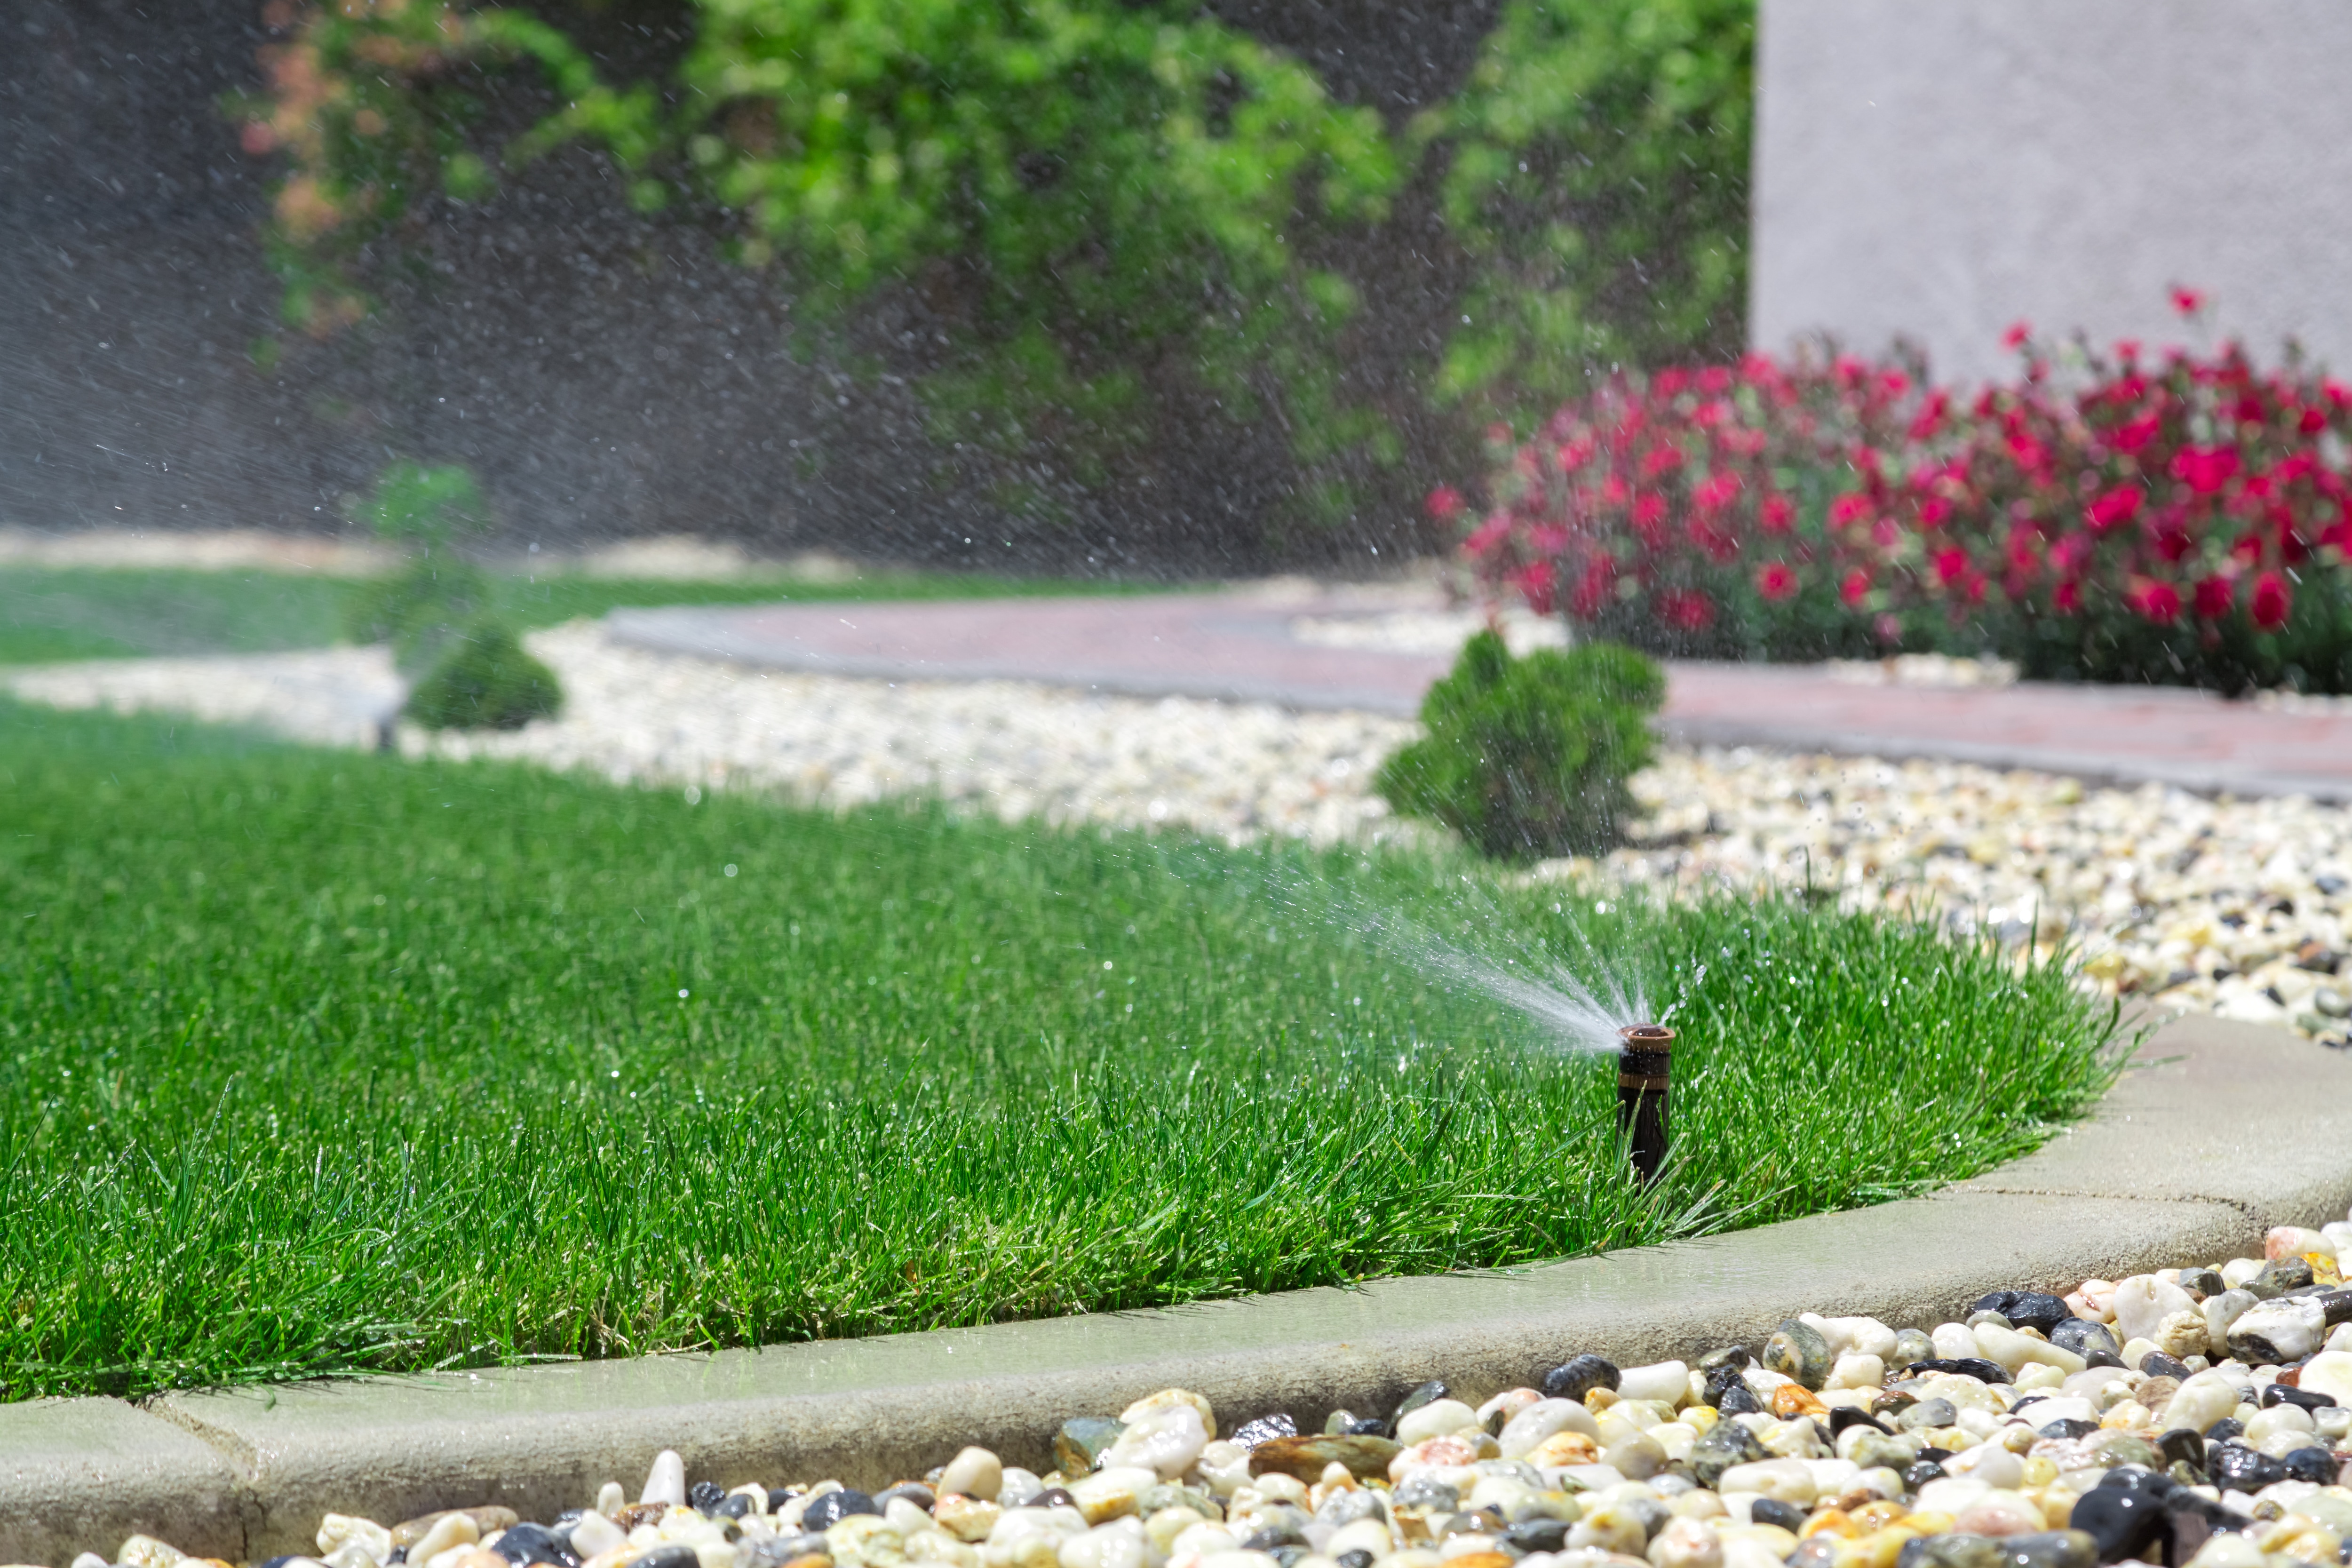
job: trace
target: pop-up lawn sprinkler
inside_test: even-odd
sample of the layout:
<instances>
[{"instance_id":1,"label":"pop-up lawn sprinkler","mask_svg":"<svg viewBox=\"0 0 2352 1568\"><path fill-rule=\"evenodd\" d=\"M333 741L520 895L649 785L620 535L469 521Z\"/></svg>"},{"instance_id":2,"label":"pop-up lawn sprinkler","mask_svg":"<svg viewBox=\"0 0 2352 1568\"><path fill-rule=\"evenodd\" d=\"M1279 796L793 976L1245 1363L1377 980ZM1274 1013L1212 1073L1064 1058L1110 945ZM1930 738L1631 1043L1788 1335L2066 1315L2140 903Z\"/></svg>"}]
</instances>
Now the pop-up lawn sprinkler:
<instances>
[{"instance_id":1,"label":"pop-up lawn sprinkler","mask_svg":"<svg viewBox=\"0 0 2352 1568\"><path fill-rule=\"evenodd\" d=\"M1654 1181L1665 1152L1668 1140L1668 1097L1675 1030L1659 1025L1639 1024L1622 1027L1618 1033L1623 1044L1620 1056L1618 1083L1618 1121L1621 1131L1630 1131L1631 1163L1644 1184Z\"/></svg>"}]
</instances>

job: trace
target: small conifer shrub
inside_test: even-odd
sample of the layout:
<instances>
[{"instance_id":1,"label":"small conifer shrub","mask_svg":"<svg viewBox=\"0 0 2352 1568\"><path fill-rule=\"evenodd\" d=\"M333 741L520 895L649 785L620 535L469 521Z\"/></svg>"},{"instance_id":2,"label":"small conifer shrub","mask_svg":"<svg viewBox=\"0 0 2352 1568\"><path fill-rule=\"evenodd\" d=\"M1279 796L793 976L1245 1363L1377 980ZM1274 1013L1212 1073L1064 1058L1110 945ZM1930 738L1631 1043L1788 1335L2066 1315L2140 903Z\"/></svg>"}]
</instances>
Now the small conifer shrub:
<instances>
[{"instance_id":1,"label":"small conifer shrub","mask_svg":"<svg viewBox=\"0 0 2352 1568\"><path fill-rule=\"evenodd\" d=\"M1396 752L1383 765L1374 787L1400 814L1440 822L1488 856L1515 861L1603 851L1615 843L1635 809L1626 783L1653 755L1647 720L1662 706L1665 682L1655 662L1623 646L1594 642L1566 652L1545 649L1517 658L1491 628L1471 638L1452 672L1431 687L1421 710L1425 736Z\"/></svg>"},{"instance_id":2,"label":"small conifer shrub","mask_svg":"<svg viewBox=\"0 0 2352 1568\"><path fill-rule=\"evenodd\" d=\"M427 730L472 729L515 730L540 717L552 717L562 707L561 689L554 673L523 648L510 629L497 621L482 621L467 628L452 641L439 662L412 691L404 710L406 717Z\"/></svg>"}]
</instances>

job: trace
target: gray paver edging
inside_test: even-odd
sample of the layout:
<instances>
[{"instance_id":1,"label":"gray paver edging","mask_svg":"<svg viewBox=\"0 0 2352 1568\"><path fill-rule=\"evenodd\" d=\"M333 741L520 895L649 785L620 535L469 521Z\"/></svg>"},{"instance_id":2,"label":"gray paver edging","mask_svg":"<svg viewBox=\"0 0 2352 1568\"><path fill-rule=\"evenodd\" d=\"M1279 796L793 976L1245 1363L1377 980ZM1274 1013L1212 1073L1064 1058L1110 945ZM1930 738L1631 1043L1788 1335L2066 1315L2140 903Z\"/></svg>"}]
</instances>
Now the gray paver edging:
<instances>
[{"instance_id":1,"label":"gray paver edging","mask_svg":"<svg viewBox=\"0 0 2352 1568\"><path fill-rule=\"evenodd\" d=\"M0 1406L0 1562L61 1563L76 1550L110 1552L135 1528L231 1561L308 1549L321 1511L360 1511L387 1521L456 1503L503 1502L533 1518L581 1504L608 1478L634 1487L658 1448L677 1447L692 1474L722 1481L832 1475L873 1484L922 1472L971 1440L1042 1470L1057 1424L1175 1384L1206 1394L1224 1418L1285 1409L1315 1425L1337 1404L1370 1407L1433 1375L1479 1399L1582 1350L1636 1364L1762 1335L1801 1309L1871 1313L1896 1325L1932 1325L1989 1288L2053 1285L2247 1253L2269 1225L2333 1218L2352 1203L2352 1062L2283 1031L2200 1017L2166 1025L2091 1119L2013 1164L1919 1199L1521 1271L1393 1280L1176 1309L746 1351L167 1396L139 1409L96 1398Z\"/></svg>"}]
</instances>

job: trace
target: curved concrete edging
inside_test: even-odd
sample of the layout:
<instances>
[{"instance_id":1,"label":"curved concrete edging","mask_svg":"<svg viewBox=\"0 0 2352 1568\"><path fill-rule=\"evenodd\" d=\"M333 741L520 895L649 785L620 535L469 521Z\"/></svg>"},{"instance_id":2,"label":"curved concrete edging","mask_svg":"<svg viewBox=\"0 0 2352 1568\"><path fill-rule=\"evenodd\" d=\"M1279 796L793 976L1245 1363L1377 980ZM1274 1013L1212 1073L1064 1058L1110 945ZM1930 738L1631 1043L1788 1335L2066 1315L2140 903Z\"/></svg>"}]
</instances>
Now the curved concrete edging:
<instances>
[{"instance_id":1,"label":"curved concrete edging","mask_svg":"<svg viewBox=\"0 0 2352 1568\"><path fill-rule=\"evenodd\" d=\"M832 1475L872 1484L922 1472L970 1440L1043 1471L1052 1434L1067 1415L1108 1410L1171 1384L1200 1390L1228 1418L1281 1409L1316 1426L1336 1405L1376 1405L1433 1375L1479 1399L1587 1349L1632 1365L1764 1336L1784 1317L1821 1309L1929 1327L1993 1287L2054 1286L2255 1251L2268 1225L2324 1221L2352 1204L2352 1061L2283 1031L2200 1017L2166 1025L2090 1120L2015 1163L1925 1197L1706 1238L1510 1272L1408 1279L1181 1308L746 1351L164 1396L142 1408L98 1398L0 1406L0 1561L60 1564L81 1549L109 1553L135 1528L235 1562L307 1549L323 1510L357 1511L387 1521L456 1504L501 1502L534 1518L582 1504L608 1478L634 1486L660 1447L678 1448L692 1474L722 1481Z\"/></svg>"}]
</instances>

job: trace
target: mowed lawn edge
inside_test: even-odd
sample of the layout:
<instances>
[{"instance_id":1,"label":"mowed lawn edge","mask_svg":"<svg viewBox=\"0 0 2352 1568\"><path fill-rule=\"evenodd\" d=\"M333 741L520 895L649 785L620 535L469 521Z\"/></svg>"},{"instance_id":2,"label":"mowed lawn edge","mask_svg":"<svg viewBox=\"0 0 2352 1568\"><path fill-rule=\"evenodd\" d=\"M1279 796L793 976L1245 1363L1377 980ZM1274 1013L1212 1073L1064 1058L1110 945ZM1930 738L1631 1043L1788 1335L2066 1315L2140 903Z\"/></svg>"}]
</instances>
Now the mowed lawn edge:
<instances>
[{"instance_id":1,"label":"mowed lawn edge","mask_svg":"<svg viewBox=\"0 0 2352 1568\"><path fill-rule=\"evenodd\" d=\"M308 751L228 730L0 706L0 1387L16 1398L791 1341L1115 1309L1574 1256L1893 1198L1974 1173L2029 1150L2102 1093L2119 1064L2115 1010L2077 993L2067 973L1910 928L1769 900L1664 909L1572 897L1431 851L1361 853L999 825L911 805L835 816L722 793L688 800L520 767ZM1463 955L1536 978L1556 965L1676 1009L1675 1158L1654 1189L1632 1182L1613 1131L1613 1071L1454 977Z\"/></svg>"}]
</instances>

